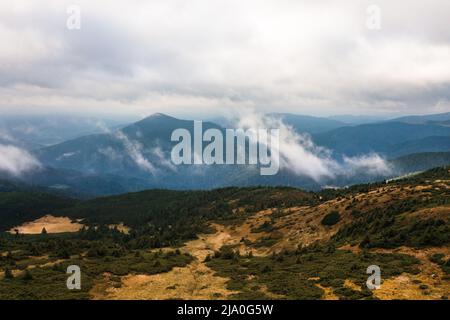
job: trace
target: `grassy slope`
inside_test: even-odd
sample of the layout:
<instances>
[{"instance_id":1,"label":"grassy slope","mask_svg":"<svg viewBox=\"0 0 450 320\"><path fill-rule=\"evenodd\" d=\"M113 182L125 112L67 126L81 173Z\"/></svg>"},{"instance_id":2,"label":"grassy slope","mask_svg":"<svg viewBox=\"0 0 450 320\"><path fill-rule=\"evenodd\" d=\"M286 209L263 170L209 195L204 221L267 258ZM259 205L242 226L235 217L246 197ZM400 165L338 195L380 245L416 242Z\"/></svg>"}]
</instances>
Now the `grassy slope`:
<instances>
[{"instance_id":1,"label":"grassy slope","mask_svg":"<svg viewBox=\"0 0 450 320\"><path fill-rule=\"evenodd\" d=\"M237 246L225 247L206 263L221 276L230 278L229 289L241 291L235 298L297 298L314 299L323 296L323 287L329 288L340 298L372 298L372 292L350 289L344 282L349 280L361 287L367 276L364 271L367 264L376 262L382 266L385 278L392 278L403 272L417 273L418 260L401 254L366 252L378 248L393 248L404 246L423 248L440 246L449 247L449 195L450 167L434 169L408 179L393 182L354 186L346 189L308 193L289 188L230 188L211 191L183 192L156 190L97 199L77 204L65 199L53 199L47 195L38 194L2 193L7 209L15 202L25 214L18 219L29 219L39 212L61 208L60 213L75 218L85 218L86 223L101 226L105 224L122 222L134 228L129 236L101 227L71 235L20 237L6 236L0 237L0 252L17 251L11 255L0 257L0 269L22 269L35 262L29 258L47 256L50 261L64 260L53 267L38 267L30 271L33 279L25 280L21 274L11 280L3 279L0 298L88 298L88 292L72 296L49 284L63 279L65 263L76 261L88 270L86 281L88 289L100 282L102 272L111 272L115 277L130 273L158 273L189 263L190 257L176 254L172 257L141 256L147 249L164 246L176 246L208 230L209 222L215 221L233 230L252 220L251 224L237 241L248 251L266 249L274 255L255 256L235 253ZM444 271L448 269L449 257L440 255L433 258ZM333 212L339 212L339 219L334 219L332 224L322 224L323 218ZM361 253L335 249L340 246L349 244L359 246ZM260 219L253 218L262 210L269 213ZM120 286L120 277L112 284ZM42 278L46 279L49 286L42 282Z\"/></svg>"}]
</instances>

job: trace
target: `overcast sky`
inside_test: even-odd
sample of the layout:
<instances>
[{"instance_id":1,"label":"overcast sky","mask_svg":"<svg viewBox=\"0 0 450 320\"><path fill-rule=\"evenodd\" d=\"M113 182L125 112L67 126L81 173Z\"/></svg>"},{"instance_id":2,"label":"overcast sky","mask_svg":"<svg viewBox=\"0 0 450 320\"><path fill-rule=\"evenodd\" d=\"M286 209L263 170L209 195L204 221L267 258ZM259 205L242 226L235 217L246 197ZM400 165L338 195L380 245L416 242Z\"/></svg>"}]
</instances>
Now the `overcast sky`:
<instances>
[{"instance_id":1,"label":"overcast sky","mask_svg":"<svg viewBox=\"0 0 450 320\"><path fill-rule=\"evenodd\" d=\"M70 112L104 114L131 114L143 116L156 112L182 116L223 114L239 108L250 108L263 112L288 112L317 115L353 114L388 115L450 112L450 0L353 0L349 1L319 0L309 1L291 0L260 1L240 0L145 0L110 1L90 0L38 0L15 0L0 2L0 113L41 113ZM70 4L77 4L81 9L81 30L69 30L66 25L69 15L66 11ZM374 4L381 8L381 30L367 28L368 6Z\"/></svg>"}]
</instances>

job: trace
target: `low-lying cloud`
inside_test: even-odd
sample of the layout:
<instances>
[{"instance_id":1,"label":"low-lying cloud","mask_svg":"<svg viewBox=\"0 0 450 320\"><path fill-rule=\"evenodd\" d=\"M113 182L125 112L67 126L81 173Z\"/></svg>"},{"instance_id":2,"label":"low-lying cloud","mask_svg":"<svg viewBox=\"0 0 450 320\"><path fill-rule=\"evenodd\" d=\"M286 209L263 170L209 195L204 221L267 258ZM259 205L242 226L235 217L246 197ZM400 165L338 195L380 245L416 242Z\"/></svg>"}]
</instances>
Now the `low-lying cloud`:
<instances>
[{"instance_id":1,"label":"low-lying cloud","mask_svg":"<svg viewBox=\"0 0 450 320\"><path fill-rule=\"evenodd\" d=\"M0 171L17 176L21 175L23 173L31 171L40 168L41 166L40 162L30 154L26 151L14 146L10 145L6 145L0 144Z\"/></svg>"},{"instance_id":2,"label":"low-lying cloud","mask_svg":"<svg viewBox=\"0 0 450 320\"><path fill-rule=\"evenodd\" d=\"M100 121L96 123L97 128L106 134L110 135L119 141L120 141L126 153L139 168L154 175L158 172L156 168L144 155L143 145L138 141L131 139L121 130L110 130L105 124ZM119 154L113 149L109 147L100 149L97 151L112 160L122 159L122 155Z\"/></svg>"},{"instance_id":3,"label":"low-lying cloud","mask_svg":"<svg viewBox=\"0 0 450 320\"><path fill-rule=\"evenodd\" d=\"M342 161L338 161L332 157L332 150L322 147L316 145L308 134L296 132L294 128L284 123L281 119L255 113L256 112L247 112L234 119L237 127L244 128L265 128L269 129L276 128L280 129L279 153L280 169L289 171L299 176L306 176L318 182L328 179L332 179L338 176L352 176L363 173L366 175L377 176L382 176L389 175L392 171L387 161L381 156L375 153L354 157L350 157L344 156Z\"/></svg>"},{"instance_id":4,"label":"low-lying cloud","mask_svg":"<svg viewBox=\"0 0 450 320\"><path fill-rule=\"evenodd\" d=\"M342 167L344 168L344 174L351 175L357 174L363 172L366 174L374 176L384 176L388 175L392 173L392 168L389 164L384 158L377 154L373 153L357 157L344 157L343 163Z\"/></svg>"},{"instance_id":5,"label":"low-lying cloud","mask_svg":"<svg viewBox=\"0 0 450 320\"><path fill-rule=\"evenodd\" d=\"M0 141L12 143L13 142L15 142L15 140L8 131L5 130L0 128Z\"/></svg>"},{"instance_id":6,"label":"low-lying cloud","mask_svg":"<svg viewBox=\"0 0 450 320\"><path fill-rule=\"evenodd\" d=\"M122 131L118 130L112 134L120 141L121 141L126 151L131 158L138 167L154 175L156 173L156 169L152 163L144 156L143 151L143 146L137 141L132 140L127 137Z\"/></svg>"}]
</instances>

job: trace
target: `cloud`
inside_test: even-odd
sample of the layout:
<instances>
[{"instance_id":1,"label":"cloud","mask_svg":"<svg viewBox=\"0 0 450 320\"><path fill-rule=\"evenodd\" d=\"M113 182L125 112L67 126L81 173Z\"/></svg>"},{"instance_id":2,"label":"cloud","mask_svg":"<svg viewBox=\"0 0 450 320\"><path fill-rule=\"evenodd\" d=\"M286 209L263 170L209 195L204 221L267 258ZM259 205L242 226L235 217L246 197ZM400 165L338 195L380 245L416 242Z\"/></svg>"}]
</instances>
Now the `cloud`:
<instances>
[{"instance_id":1,"label":"cloud","mask_svg":"<svg viewBox=\"0 0 450 320\"><path fill-rule=\"evenodd\" d=\"M282 0L256 1L221 0L215 1L192 0L188 6L183 0L165 1L132 1L108 3L107 9L102 1L77 0L81 8L81 30L71 31L66 29L66 8L73 2L44 0L36 3L24 0L0 3L0 37L4 40L0 50L0 111L5 112L79 112L148 114L163 111L179 116L222 113L233 107L252 107L261 112L281 111L321 115L332 114L383 114L432 112L439 101L450 101L450 32L448 26L449 0L429 0L377 1L382 13L382 28L378 31L367 30L366 25L368 1L352 0L339 4L331 0L305 1ZM442 111L450 111L448 105L440 104Z\"/></svg>"},{"instance_id":2,"label":"cloud","mask_svg":"<svg viewBox=\"0 0 450 320\"><path fill-rule=\"evenodd\" d=\"M9 143L13 143L16 142L15 138L7 131L1 128L0 129L0 141Z\"/></svg>"},{"instance_id":3,"label":"cloud","mask_svg":"<svg viewBox=\"0 0 450 320\"><path fill-rule=\"evenodd\" d=\"M114 137L121 141L127 153L135 163L138 167L154 175L156 174L157 170L149 160L144 156L143 151L143 146L137 141L132 140L127 137L121 130L118 130L113 133Z\"/></svg>"},{"instance_id":4,"label":"cloud","mask_svg":"<svg viewBox=\"0 0 450 320\"><path fill-rule=\"evenodd\" d=\"M279 149L280 161L280 168L293 173L296 175L309 177L318 182L328 179L332 179L339 175L353 176L361 173L374 176L381 175L388 175L392 173L392 169L384 158L375 153L356 157L343 157L343 161L339 162L332 157L332 151L316 145L309 135L296 132L293 127L287 125L279 118L259 114L256 112L240 111L232 120L237 128L252 128L279 129L280 133Z\"/></svg>"},{"instance_id":5,"label":"cloud","mask_svg":"<svg viewBox=\"0 0 450 320\"><path fill-rule=\"evenodd\" d=\"M172 171L177 171L177 167L173 164L171 160L170 155L166 154L164 154L164 152L160 146L158 146L152 149L152 153L155 157L156 155L157 161L159 166L164 167Z\"/></svg>"},{"instance_id":6,"label":"cloud","mask_svg":"<svg viewBox=\"0 0 450 320\"><path fill-rule=\"evenodd\" d=\"M13 175L17 176L23 173L37 169L41 167L41 165L37 159L36 159L27 152L21 149L11 145L6 145L0 144L0 171L6 172Z\"/></svg>"},{"instance_id":7,"label":"cloud","mask_svg":"<svg viewBox=\"0 0 450 320\"><path fill-rule=\"evenodd\" d=\"M384 176L388 175L392 173L393 169L384 158L377 154L370 154L357 157L344 157L343 168L344 174L351 175L362 173L376 176L379 175Z\"/></svg>"},{"instance_id":8,"label":"cloud","mask_svg":"<svg viewBox=\"0 0 450 320\"><path fill-rule=\"evenodd\" d=\"M129 138L122 130L116 130L112 131L101 121L97 121L95 124L99 130L106 134L110 135L116 139L121 142L127 154L139 168L152 174L152 175L156 175L158 170L144 155L143 145L139 142ZM101 148L97 151L112 160L122 159L121 155L117 154L116 150L115 150L110 147L106 148ZM158 152L155 153L158 155Z\"/></svg>"}]
</instances>

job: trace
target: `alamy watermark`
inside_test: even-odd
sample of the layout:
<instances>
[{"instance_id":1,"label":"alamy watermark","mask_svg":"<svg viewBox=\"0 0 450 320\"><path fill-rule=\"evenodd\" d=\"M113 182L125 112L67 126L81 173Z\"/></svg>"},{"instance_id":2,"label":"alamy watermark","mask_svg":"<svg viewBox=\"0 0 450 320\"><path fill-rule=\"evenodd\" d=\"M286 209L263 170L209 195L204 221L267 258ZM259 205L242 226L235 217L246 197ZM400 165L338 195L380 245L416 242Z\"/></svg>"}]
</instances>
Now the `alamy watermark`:
<instances>
[{"instance_id":1,"label":"alamy watermark","mask_svg":"<svg viewBox=\"0 0 450 320\"><path fill-rule=\"evenodd\" d=\"M171 159L173 164L178 165L186 164L205 165L211 165L215 164L219 165L228 164L226 165L238 164L259 165L261 175L274 175L278 173L280 164L279 147L279 129L254 128L248 129L226 129L222 130L215 128L210 128L203 132L203 125L202 121L194 121L193 138L189 130L182 128L177 129L172 132L171 139L172 142L178 142L173 148L171 152Z\"/></svg>"},{"instance_id":2,"label":"alamy watermark","mask_svg":"<svg viewBox=\"0 0 450 320\"><path fill-rule=\"evenodd\" d=\"M381 286L381 270L379 266L376 265L372 265L367 268L366 273L371 275L367 278L366 284L368 289L371 290L375 290L380 288Z\"/></svg>"},{"instance_id":3,"label":"alamy watermark","mask_svg":"<svg viewBox=\"0 0 450 320\"><path fill-rule=\"evenodd\" d=\"M81 270L79 266L75 265L69 265L67 269L67 274L70 274L66 282L66 285L69 290L81 290Z\"/></svg>"},{"instance_id":4,"label":"alamy watermark","mask_svg":"<svg viewBox=\"0 0 450 320\"><path fill-rule=\"evenodd\" d=\"M377 5L371 5L367 7L366 12L367 13L366 26L369 30L377 30L375 31L381 30L381 8Z\"/></svg>"},{"instance_id":5,"label":"alamy watermark","mask_svg":"<svg viewBox=\"0 0 450 320\"><path fill-rule=\"evenodd\" d=\"M68 30L80 30L81 28L81 7L77 5L71 5L67 7L66 12L68 16L66 22L66 26Z\"/></svg>"}]
</instances>

